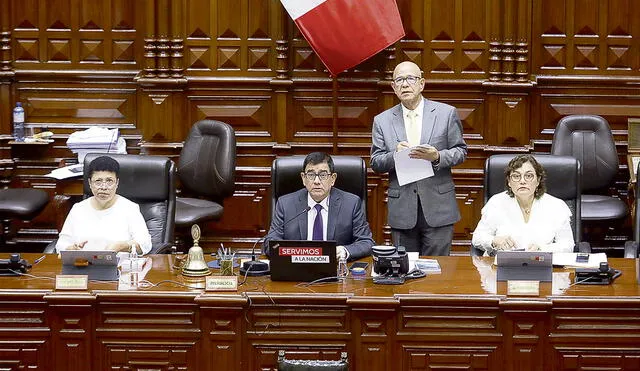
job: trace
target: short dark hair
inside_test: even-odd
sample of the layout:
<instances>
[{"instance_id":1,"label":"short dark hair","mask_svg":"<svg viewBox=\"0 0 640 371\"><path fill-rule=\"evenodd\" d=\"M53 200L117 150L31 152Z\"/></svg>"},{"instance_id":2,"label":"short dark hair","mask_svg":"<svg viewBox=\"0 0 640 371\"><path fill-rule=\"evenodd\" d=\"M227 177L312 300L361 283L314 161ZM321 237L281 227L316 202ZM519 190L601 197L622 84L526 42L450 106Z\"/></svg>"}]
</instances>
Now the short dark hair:
<instances>
[{"instance_id":1,"label":"short dark hair","mask_svg":"<svg viewBox=\"0 0 640 371\"><path fill-rule=\"evenodd\" d=\"M514 170L518 169L528 162L532 165L536 173L536 176L539 180L539 184L534 193L534 198L539 199L546 191L546 172L543 166L539 164L533 155L527 154L522 154L516 156L509 162L504 171L505 179L505 190L510 197L514 197L514 194L509 185L509 177Z\"/></svg>"},{"instance_id":2,"label":"short dark hair","mask_svg":"<svg viewBox=\"0 0 640 371\"><path fill-rule=\"evenodd\" d=\"M119 172L120 168L119 164L116 160L109 156L99 156L91 161L86 172L90 179L95 172L102 171L112 172L116 174L116 178L119 178Z\"/></svg>"},{"instance_id":3,"label":"short dark hair","mask_svg":"<svg viewBox=\"0 0 640 371\"><path fill-rule=\"evenodd\" d=\"M332 159L330 155L326 153L322 152L313 152L308 154L305 159L303 163L302 172L304 172L308 164L315 165L320 164L326 162L328 165L330 172L333 173L334 171L334 164Z\"/></svg>"}]
</instances>

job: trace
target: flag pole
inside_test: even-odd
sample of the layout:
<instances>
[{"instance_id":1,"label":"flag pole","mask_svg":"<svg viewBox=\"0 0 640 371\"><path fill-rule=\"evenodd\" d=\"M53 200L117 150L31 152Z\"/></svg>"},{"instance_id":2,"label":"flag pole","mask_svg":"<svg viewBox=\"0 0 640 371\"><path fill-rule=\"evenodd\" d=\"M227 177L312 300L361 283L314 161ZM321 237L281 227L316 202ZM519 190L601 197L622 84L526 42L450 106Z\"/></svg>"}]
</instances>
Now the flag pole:
<instances>
[{"instance_id":1,"label":"flag pole","mask_svg":"<svg viewBox=\"0 0 640 371\"><path fill-rule=\"evenodd\" d=\"M338 130L337 126L338 122L338 85L337 76L333 76L332 81L332 118L333 140L333 155L337 154L338 145L337 140L338 142Z\"/></svg>"}]
</instances>

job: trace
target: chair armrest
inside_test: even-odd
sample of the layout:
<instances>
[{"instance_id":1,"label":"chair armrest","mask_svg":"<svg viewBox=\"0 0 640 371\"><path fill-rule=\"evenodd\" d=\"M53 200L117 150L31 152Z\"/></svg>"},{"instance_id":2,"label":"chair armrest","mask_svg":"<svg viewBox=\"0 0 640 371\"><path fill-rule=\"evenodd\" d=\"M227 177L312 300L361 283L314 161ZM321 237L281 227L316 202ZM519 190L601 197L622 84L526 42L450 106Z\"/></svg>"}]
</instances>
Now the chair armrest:
<instances>
[{"instance_id":1,"label":"chair armrest","mask_svg":"<svg viewBox=\"0 0 640 371\"><path fill-rule=\"evenodd\" d=\"M577 244L578 252L583 253L591 253L591 246L589 242L582 241Z\"/></svg>"},{"instance_id":2,"label":"chair armrest","mask_svg":"<svg viewBox=\"0 0 640 371\"><path fill-rule=\"evenodd\" d=\"M172 245L171 243L166 242L153 247L150 251L149 254L166 254L170 253L170 252Z\"/></svg>"},{"instance_id":3,"label":"chair armrest","mask_svg":"<svg viewBox=\"0 0 640 371\"><path fill-rule=\"evenodd\" d=\"M55 239L47 245L44 250L43 253L47 253L52 254L56 252L56 249L55 249L58 239Z\"/></svg>"},{"instance_id":4,"label":"chair armrest","mask_svg":"<svg viewBox=\"0 0 640 371\"><path fill-rule=\"evenodd\" d=\"M624 247L624 258L634 258L638 257L638 249L639 245L638 242L632 241L626 241Z\"/></svg>"}]
</instances>

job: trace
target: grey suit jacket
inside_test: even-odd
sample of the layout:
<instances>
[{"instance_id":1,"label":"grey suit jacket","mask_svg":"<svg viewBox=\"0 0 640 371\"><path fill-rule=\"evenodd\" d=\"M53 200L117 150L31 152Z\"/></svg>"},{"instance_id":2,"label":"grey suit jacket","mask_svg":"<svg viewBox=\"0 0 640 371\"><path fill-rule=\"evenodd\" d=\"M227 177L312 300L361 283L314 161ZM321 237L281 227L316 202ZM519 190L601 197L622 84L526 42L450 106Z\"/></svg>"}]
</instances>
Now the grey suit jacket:
<instances>
[{"instance_id":1,"label":"grey suit jacket","mask_svg":"<svg viewBox=\"0 0 640 371\"><path fill-rule=\"evenodd\" d=\"M371 231L361 206L362 202L358 196L333 187L330 193L327 226L327 239L336 241L337 245L342 245L350 252L349 260L355 260L371 254L371 248L374 244ZM264 241L263 250L268 256L269 240L307 240L308 218L307 213L303 212L308 206L308 191L304 188L298 191L282 196L277 200L275 213L272 217L270 229Z\"/></svg>"},{"instance_id":2,"label":"grey suit jacket","mask_svg":"<svg viewBox=\"0 0 640 371\"><path fill-rule=\"evenodd\" d=\"M462 135L462 125L454 107L446 104L425 99L424 104L421 144L430 144L438 150L440 155L439 164L433 168L435 176L399 187L393 156L399 142L407 140L401 105L397 105L375 116L372 131L371 166L376 173L389 173L388 208L388 224L394 229L410 229L416 225L418 195L428 226L437 227L452 224L460 220L460 214L456 202L454 185L451 174L451 167L463 162L466 156L467 148Z\"/></svg>"}]
</instances>

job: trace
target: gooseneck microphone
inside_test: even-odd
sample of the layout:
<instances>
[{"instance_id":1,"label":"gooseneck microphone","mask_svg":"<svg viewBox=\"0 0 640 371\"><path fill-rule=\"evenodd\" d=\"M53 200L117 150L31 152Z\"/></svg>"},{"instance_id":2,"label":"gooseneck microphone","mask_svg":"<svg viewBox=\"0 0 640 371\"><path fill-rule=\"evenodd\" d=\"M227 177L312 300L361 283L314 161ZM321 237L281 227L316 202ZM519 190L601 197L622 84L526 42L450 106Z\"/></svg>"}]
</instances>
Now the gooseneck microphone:
<instances>
[{"instance_id":1,"label":"gooseneck microphone","mask_svg":"<svg viewBox=\"0 0 640 371\"><path fill-rule=\"evenodd\" d=\"M264 236L256 241L253 246L251 256L251 261L244 262L242 267L240 269L240 274L247 276L261 276L270 274L269 266L267 263L261 262L256 260L255 248L257 244L265 240L266 236ZM282 225L283 231L285 226L292 221L296 219L302 215L308 212L312 207L308 206L306 208L291 218L285 221Z\"/></svg>"}]
</instances>

